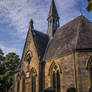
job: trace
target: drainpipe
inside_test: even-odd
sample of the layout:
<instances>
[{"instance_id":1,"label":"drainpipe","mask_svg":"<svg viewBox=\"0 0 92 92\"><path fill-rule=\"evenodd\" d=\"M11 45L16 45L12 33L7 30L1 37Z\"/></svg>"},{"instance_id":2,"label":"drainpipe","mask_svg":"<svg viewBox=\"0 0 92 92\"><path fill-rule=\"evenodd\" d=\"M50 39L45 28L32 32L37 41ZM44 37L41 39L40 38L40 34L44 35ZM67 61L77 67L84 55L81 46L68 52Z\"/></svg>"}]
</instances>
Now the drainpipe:
<instances>
[{"instance_id":1,"label":"drainpipe","mask_svg":"<svg viewBox=\"0 0 92 92\"><path fill-rule=\"evenodd\" d=\"M72 53L73 57L73 61L74 73L74 85L77 91L77 82L76 78L77 80L76 75L76 71L75 58L75 52L73 51Z\"/></svg>"}]
</instances>

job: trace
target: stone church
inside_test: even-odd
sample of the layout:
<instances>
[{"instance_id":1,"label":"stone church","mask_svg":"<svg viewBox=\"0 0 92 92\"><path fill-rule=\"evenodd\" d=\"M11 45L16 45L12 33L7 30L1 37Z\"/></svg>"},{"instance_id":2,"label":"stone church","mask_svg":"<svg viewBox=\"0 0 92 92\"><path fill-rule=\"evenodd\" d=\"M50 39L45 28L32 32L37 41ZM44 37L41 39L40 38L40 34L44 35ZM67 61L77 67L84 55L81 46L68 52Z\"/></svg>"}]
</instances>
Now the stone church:
<instances>
[{"instance_id":1,"label":"stone church","mask_svg":"<svg viewBox=\"0 0 92 92\"><path fill-rule=\"evenodd\" d=\"M15 72L14 77L14 82L13 86L14 88L14 92L42 92L47 88L54 88L56 92L69 92L69 89L70 90L76 90L76 92L89 92L89 90L92 86L92 23L82 15L80 15L66 24L61 27L59 21L60 17L58 14L58 12L54 0L52 0L51 3L49 14L47 19L48 23L48 27L47 32L46 34L38 31L35 28L34 30L33 20L31 19L29 26L28 35L27 33L26 41L24 47L23 54L20 63ZM71 92L73 92L74 91L70 91Z\"/></svg>"}]
</instances>

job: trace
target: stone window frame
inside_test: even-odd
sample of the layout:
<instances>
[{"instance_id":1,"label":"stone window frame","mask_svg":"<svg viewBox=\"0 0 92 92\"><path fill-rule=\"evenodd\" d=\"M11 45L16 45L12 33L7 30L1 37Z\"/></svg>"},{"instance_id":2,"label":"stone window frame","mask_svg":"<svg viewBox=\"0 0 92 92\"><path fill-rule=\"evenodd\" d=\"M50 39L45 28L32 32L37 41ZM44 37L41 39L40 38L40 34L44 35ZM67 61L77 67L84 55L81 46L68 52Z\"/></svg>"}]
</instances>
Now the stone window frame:
<instances>
[{"instance_id":1,"label":"stone window frame","mask_svg":"<svg viewBox=\"0 0 92 92\"><path fill-rule=\"evenodd\" d=\"M90 87L92 87L92 56L89 56L88 60L87 61L86 65L88 72L89 78L88 76L89 79Z\"/></svg>"},{"instance_id":2,"label":"stone window frame","mask_svg":"<svg viewBox=\"0 0 92 92\"><path fill-rule=\"evenodd\" d=\"M36 92L36 85L37 81L36 83L37 72L36 69L32 67L30 72L31 84L31 92ZM35 81L35 83L32 82ZM34 79L36 80L33 80ZM33 84L34 84L34 85L33 86ZM34 87L34 88L33 89L33 87ZM34 89L35 89L35 90L34 91Z\"/></svg>"},{"instance_id":3,"label":"stone window frame","mask_svg":"<svg viewBox=\"0 0 92 92\"><path fill-rule=\"evenodd\" d=\"M16 77L16 92L20 92L20 82L21 78L19 72Z\"/></svg>"},{"instance_id":4,"label":"stone window frame","mask_svg":"<svg viewBox=\"0 0 92 92\"><path fill-rule=\"evenodd\" d=\"M21 81L22 92L25 92L25 75L23 71L21 73L21 80L22 82Z\"/></svg>"},{"instance_id":5,"label":"stone window frame","mask_svg":"<svg viewBox=\"0 0 92 92\"><path fill-rule=\"evenodd\" d=\"M32 59L33 56L31 51L30 50L28 51L27 52L25 56L25 60L29 65ZM29 55L31 59L30 60L30 61L28 61Z\"/></svg>"},{"instance_id":6,"label":"stone window frame","mask_svg":"<svg viewBox=\"0 0 92 92\"><path fill-rule=\"evenodd\" d=\"M24 72L18 72L16 76L16 91L14 92L22 92L20 91L24 92L25 88L24 90L25 86L25 81L24 83L25 79L25 75Z\"/></svg>"},{"instance_id":7,"label":"stone window frame","mask_svg":"<svg viewBox=\"0 0 92 92\"><path fill-rule=\"evenodd\" d=\"M56 82L59 82L59 88L61 84L60 81L60 73L62 73L60 66L54 61L53 61L50 66L48 75L50 76L50 83L52 88L55 84L54 85L53 80L57 80L55 81L56 83L56 92L60 92L60 90L61 88L58 89L58 83ZM57 79L53 79L53 73L55 73L55 78ZM58 72L59 74L59 79L58 81L57 74Z\"/></svg>"}]
</instances>

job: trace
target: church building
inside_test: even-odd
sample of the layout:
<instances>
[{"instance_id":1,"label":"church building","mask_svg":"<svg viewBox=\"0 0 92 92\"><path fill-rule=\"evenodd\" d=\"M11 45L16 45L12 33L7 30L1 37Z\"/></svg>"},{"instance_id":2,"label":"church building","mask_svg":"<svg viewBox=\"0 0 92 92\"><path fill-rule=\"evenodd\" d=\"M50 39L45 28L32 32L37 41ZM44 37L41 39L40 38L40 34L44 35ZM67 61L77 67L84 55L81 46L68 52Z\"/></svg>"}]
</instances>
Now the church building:
<instances>
[{"instance_id":1,"label":"church building","mask_svg":"<svg viewBox=\"0 0 92 92\"><path fill-rule=\"evenodd\" d=\"M46 34L38 31L38 30L35 29L32 18L29 25L28 35L27 33L27 35L22 56L20 63L17 68L14 75L14 82L13 86L14 88L14 92L44 92L44 89L49 88L54 88L55 90L55 92L74 92L68 90L76 90L76 92L89 92L89 90L92 86L92 23L86 18L82 15L80 15L74 19L67 23L61 27L60 26L60 20L59 22L60 17L58 14L58 12L54 0L52 0L51 3L49 14L47 19L48 23L48 27L47 32Z\"/></svg>"}]
</instances>

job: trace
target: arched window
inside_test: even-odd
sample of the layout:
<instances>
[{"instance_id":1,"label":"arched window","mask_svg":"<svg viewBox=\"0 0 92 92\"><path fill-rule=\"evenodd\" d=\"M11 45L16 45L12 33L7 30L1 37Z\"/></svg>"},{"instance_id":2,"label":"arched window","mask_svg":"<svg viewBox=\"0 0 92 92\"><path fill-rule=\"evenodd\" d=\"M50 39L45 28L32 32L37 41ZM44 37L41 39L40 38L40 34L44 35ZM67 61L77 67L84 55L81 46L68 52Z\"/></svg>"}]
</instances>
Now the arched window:
<instances>
[{"instance_id":1,"label":"arched window","mask_svg":"<svg viewBox=\"0 0 92 92\"><path fill-rule=\"evenodd\" d=\"M60 73L61 72L57 71L57 92L60 92Z\"/></svg>"},{"instance_id":2,"label":"arched window","mask_svg":"<svg viewBox=\"0 0 92 92\"><path fill-rule=\"evenodd\" d=\"M27 64L30 64L32 57L32 52L30 51L28 51L25 56L25 61L29 63Z\"/></svg>"},{"instance_id":3,"label":"arched window","mask_svg":"<svg viewBox=\"0 0 92 92\"><path fill-rule=\"evenodd\" d=\"M89 72L90 80L90 85L92 88L92 55L88 60L87 64L87 68Z\"/></svg>"},{"instance_id":4,"label":"arched window","mask_svg":"<svg viewBox=\"0 0 92 92\"><path fill-rule=\"evenodd\" d=\"M31 82L32 86L31 84L32 92L36 92L36 79L37 73L35 69L33 67L31 70L31 80L32 84Z\"/></svg>"},{"instance_id":5,"label":"arched window","mask_svg":"<svg viewBox=\"0 0 92 92\"><path fill-rule=\"evenodd\" d=\"M52 78L53 77L52 83L53 85L53 88L57 89L56 88L56 76L54 71L53 74Z\"/></svg>"},{"instance_id":6,"label":"arched window","mask_svg":"<svg viewBox=\"0 0 92 92\"><path fill-rule=\"evenodd\" d=\"M36 92L36 76L32 76L32 92Z\"/></svg>"},{"instance_id":7,"label":"arched window","mask_svg":"<svg viewBox=\"0 0 92 92\"><path fill-rule=\"evenodd\" d=\"M90 68L90 76L91 88L92 86L92 65Z\"/></svg>"},{"instance_id":8,"label":"arched window","mask_svg":"<svg viewBox=\"0 0 92 92\"><path fill-rule=\"evenodd\" d=\"M50 67L49 73L51 77L51 83L52 87L56 89L56 92L60 92L60 69L58 65L59 64L57 64L54 62L53 62Z\"/></svg>"},{"instance_id":9,"label":"arched window","mask_svg":"<svg viewBox=\"0 0 92 92\"><path fill-rule=\"evenodd\" d=\"M17 80L17 92L19 92L20 88L20 82L21 81Z\"/></svg>"},{"instance_id":10,"label":"arched window","mask_svg":"<svg viewBox=\"0 0 92 92\"><path fill-rule=\"evenodd\" d=\"M20 92L20 82L19 77L18 75L17 82L17 92Z\"/></svg>"},{"instance_id":11,"label":"arched window","mask_svg":"<svg viewBox=\"0 0 92 92\"><path fill-rule=\"evenodd\" d=\"M22 92L25 92L25 79L23 77L22 82Z\"/></svg>"}]
</instances>

